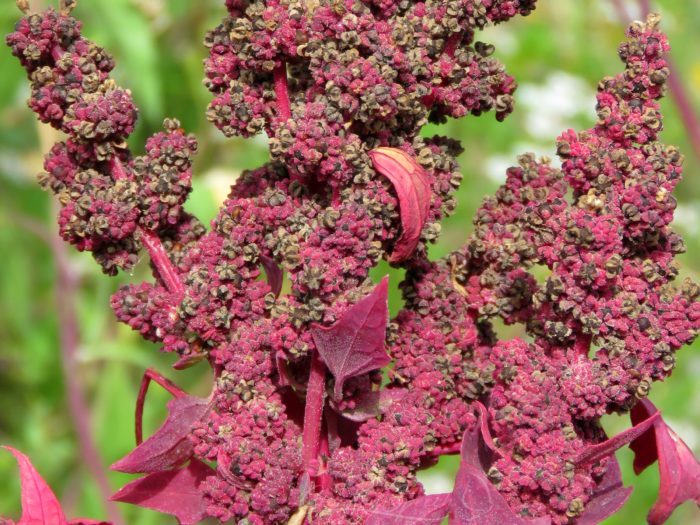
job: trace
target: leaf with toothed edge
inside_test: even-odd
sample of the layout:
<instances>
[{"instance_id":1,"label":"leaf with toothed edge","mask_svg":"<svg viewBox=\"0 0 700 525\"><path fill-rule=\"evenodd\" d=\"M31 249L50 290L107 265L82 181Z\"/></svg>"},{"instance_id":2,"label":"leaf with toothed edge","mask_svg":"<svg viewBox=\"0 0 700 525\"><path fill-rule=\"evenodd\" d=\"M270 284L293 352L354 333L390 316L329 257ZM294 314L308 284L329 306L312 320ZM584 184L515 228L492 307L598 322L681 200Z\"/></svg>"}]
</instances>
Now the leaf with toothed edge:
<instances>
[{"instance_id":1,"label":"leaf with toothed edge","mask_svg":"<svg viewBox=\"0 0 700 525\"><path fill-rule=\"evenodd\" d=\"M391 361L385 350L385 338L388 319L388 277L384 277L373 291L358 302L348 308L332 326L326 327L316 324L312 325L311 330L315 344L321 358L335 378L334 394L337 399L341 398L344 381L349 378L369 372L387 365Z\"/></svg>"},{"instance_id":2,"label":"leaf with toothed edge","mask_svg":"<svg viewBox=\"0 0 700 525\"><path fill-rule=\"evenodd\" d=\"M112 465L111 470L129 473L148 473L160 471L180 465L189 459L193 453L193 445L189 439L189 435L193 425L209 411L210 405L209 400L190 396L183 396L170 400L167 405L168 416L165 422L155 433L126 456Z\"/></svg>"},{"instance_id":3,"label":"leaf with toothed edge","mask_svg":"<svg viewBox=\"0 0 700 525\"><path fill-rule=\"evenodd\" d=\"M389 258L389 262L399 262L411 256L419 242L421 233L429 214L431 195L430 179L426 171L410 156L400 149L385 147L381 147L370 151L368 154L376 171L388 178L393 185L398 196L402 228L402 232L395 244L394 249Z\"/></svg>"},{"instance_id":4,"label":"leaf with toothed edge","mask_svg":"<svg viewBox=\"0 0 700 525\"><path fill-rule=\"evenodd\" d=\"M113 501L129 503L175 516L181 525L193 525L203 520L207 515L206 511L207 503L200 487L201 483L208 477L216 474L214 470L199 460L194 459L185 467L172 470L166 470L149 474L126 485L110 498Z\"/></svg>"},{"instance_id":5,"label":"leaf with toothed edge","mask_svg":"<svg viewBox=\"0 0 700 525\"><path fill-rule=\"evenodd\" d=\"M661 417L654 420L653 426L629 445L635 454L634 467L635 473L639 474L658 459L660 482L658 497L647 517L648 525L661 525L669 518L677 506L686 501L692 500L700 507L700 464L690 449L666 423ZM638 425L658 415L658 410L651 401L645 399L638 402L633 408L630 415L633 424Z\"/></svg>"}]
</instances>

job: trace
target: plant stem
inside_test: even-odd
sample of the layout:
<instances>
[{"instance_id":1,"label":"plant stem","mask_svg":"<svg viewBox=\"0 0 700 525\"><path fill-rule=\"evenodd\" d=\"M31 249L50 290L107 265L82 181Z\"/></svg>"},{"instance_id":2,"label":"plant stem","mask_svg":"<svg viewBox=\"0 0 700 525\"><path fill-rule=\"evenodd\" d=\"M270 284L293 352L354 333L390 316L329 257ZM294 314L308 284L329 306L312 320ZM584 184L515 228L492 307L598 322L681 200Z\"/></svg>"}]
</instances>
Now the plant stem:
<instances>
[{"instance_id":1,"label":"plant stem","mask_svg":"<svg viewBox=\"0 0 700 525\"><path fill-rule=\"evenodd\" d=\"M160 239L156 233L152 231L139 228L141 242L148 252L152 262L157 270L160 277L168 290L180 299L184 294L184 286L180 279L178 272L172 263ZM109 161L109 165L112 176L116 180L120 180L129 178L120 159L115 155Z\"/></svg>"},{"instance_id":2,"label":"plant stem","mask_svg":"<svg viewBox=\"0 0 700 525\"><path fill-rule=\"evenodd\" d=\"M316 477L317 462L320 449L320 444L325 388L325 380L326 368L317 351L313 351L310 374L307 387L302 442L302 460L304 469L312 477Z\"/></svg>"},{"instance_id":3,"label":"plant stem","mask_svg":"<svg viewBox=\"0 0 700 525\"><path fill-rule=\"evenodd\" d=\"M283 60L279 65L275 67L273 73L274 87L278 105L279 115L282 120L286 121L292 118L289 96L286 64Z\"/></svg>"},{"instance_id":4,"label":"plant stem","mask_svg":"<svg viewBox=\"0 0 700 525\"><path fill-rule=\"evenodd\" d=\"M154 232L141 229L141 235L140 240L148 252L152 262L156 268L160 277L168 290L179 298L184 297L184 286L160 239Z\"/></svg>"},{"instance_id":5,"label":"plant stem","mask_svg":"<svg viewBox=\"0 0 700 525\"><path fill-rule=\"evenodd\" d=\"M462 38L462 32L458 32L452 34L447 40L444 48L443 53L451 58L453 58L456 51L457 47L460 42Z\"/></svg>"}]
</instances>

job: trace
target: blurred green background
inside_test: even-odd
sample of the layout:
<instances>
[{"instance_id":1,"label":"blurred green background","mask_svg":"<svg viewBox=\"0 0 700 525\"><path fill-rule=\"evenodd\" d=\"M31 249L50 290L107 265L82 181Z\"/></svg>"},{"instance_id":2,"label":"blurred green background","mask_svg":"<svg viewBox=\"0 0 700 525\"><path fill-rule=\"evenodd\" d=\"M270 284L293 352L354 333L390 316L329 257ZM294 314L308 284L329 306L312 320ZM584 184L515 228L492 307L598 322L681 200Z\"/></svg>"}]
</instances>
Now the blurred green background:
<instances>
[{"instance_id":1,"label":"blurred green background","mask_svg":"<svg viewBox=\"0 0 700 525\"><path fill-rule=\"evenodd\" d=\"M28 85L18 64L6 48L0 51L0 257L0 443L11 444L28 454L64 503L68 516L106 517L106 512L95 479L85 464L68 405L60 351L58 314L69 302L64 289L57 298L54 252L35 230L55 234L55 211L48 194L39 190L34 176L41 170L42 154L52 139L27 109ZM495 190L518 153L529 151L554 157L554 138L566 128L583 129L594 123L595 87L601 77L621 70L616 50L624 30L609 0L569 1L541 0L534 14L488 30L477 38L496 44L496 52L520 85L515 113L500 124L491 115L467 118L424 130L427 135L439 133L462 139L466 150L460 160L465 179L458 195L459 211L443 224L443 236L430 254L438 258L463 243L471 229L471 216L483 197ZM145 138L159 129L164 116L176 117L199 138L201 148L195 164L196 176L189 209L208 223L240 171L262 164L267 158L265 139L226 140L203 117L210 97L201 84L204 33L224 15L223 0L82 0L75 13L84 23L84 34L113 52L118 65L114 75L120 84L131 89L140 110L139 126L129 143L137 154L142 151ZM133 448L133 410L140 377L147 366L155 367L192 393L205 394L211 380L204 366L177 373L170 368L173 359L114 321L108 299L120 283L148 279L143 262L132 274L109 278L101 274L89 255L66 251L68 262L80 281L69 293L75 300L80 339L75 358L66 364L89 402L91 432L105 468ZM690 145L673 101L666 98L664 142L680 145L686 154L685 179L678 188L677 230L683 234L690 252L681 258L682 274L700 278L700 160ZM700 342L678 353L678 367L670 381L654 386L651 397L682 438L700 454L700 423L698 419L700 359ZM660 0L653 6L664 14L663 27L670 35L677 70L696 111L700 114L700 2ZM618 454L627 484L634 483L635 492L621 513L605 524L641 524L655 497L659 475L651 468L636 480L631 471L631 453L625 449ZM0 515L19 516L19 484L14 460L5 452L0 453ZM457 461L449 459L421 475L431 491L450 490ZM152 432L163 418L167 395L157 387L152 389L146 408L146 432ZM119 508L128 524L174 523L173 519L125 505ZM684 504L668 522L675 525L700 523L700 512L691 504ZM1 0L0 32L9 33L18 15L13 0ZM612 433L628 426L627 418L609 417L605 427ZM107 478L113 490L127 482L132 476L109 472ZM392 290L392 311L400 305L397 290ZM375 271L376 277L388 271L385 264ZM627 2L632 15L637 2Z\"/></svg>"}]
</instances>

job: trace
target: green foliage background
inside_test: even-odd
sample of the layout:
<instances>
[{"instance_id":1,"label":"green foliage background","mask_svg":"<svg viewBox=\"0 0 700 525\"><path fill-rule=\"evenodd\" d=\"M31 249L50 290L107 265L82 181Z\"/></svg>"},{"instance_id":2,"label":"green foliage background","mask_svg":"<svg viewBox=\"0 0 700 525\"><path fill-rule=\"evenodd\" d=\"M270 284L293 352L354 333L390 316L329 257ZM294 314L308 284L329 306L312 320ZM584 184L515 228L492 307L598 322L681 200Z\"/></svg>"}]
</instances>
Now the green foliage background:
<instances>
[{"instance_id":1,"label":"green foliage background","mask_svg":"<svg viewBox=\"0 0 700 525\"><path fill-rule=\"evenodd\" d=\"M25 104L29 90L22 70L6 48L0 50L0 441L25 451L64 502L69 516L105 517L97 486L85 467L68 410L59 347L57 313L65 298L54 296L56 270L50 248L22 225L28 218L41 223L52 235L55 231L55 211L48 195L39 190L34 177L41 169L41 131ZM492 115L467 118L424 130L426 134L442 133L462 140L466 149L460 160L465 179L458 196L459 211L443 223L443 236L430 252L436 259L463 243L471 229L471 217L482 198L496 189L501 165L514 162L517 154L531 150L554 157L554 137L566 128L583 129L594 123L594 89L600 77L620 71L616 50L623 31L608 0L567 1L541 0L535 14L486 31L479 39L496 44L497 54L520 84L525 100L506 121L498 124ZM82 0L75 13L84 23L84 34L110 50L118 60L115 76L120 84L130 88L141 111L138 129L130 141L133 151L141 153L146 136L158 130L164 116L178 117L187 130L197 133L201 149L196 161L195 189L188 207L206 222L214 216L227 188L243 169L258 166L267 159L265 140L225 140L203 117L210 97L201 84L204 33L225 14L222 0ZM69 252L70 262L81 278L75 293L82 336L77 360L70 372L79 378L91 408L92 433L106 467L133 448L133 410L140 377L146 367L155 367L193 393L205 394L211 379L204 365L181 373L168 368L173 359L114 321L108 299L120 283L148 279L143 263L131 274L112 279L101 274L89 255ZM700 160L693 152L672 100L662 103L666 118L663 140L681 146L686 155L685 179L676 192L680 205L677 228L685 237L689 252L681 258L682 274L700 277ZM700 343L680 351L674 378L653 388L651 398L696 452L700 452L699 389L696 382L700 369ZM673 59L696 109L700 113L700 3L674 0L657 0L655 7L663 13L663 27L671 36ZM607 521L607 525L641 524L655 497L659 476L651 469L635 480L628 449L618 453L626 483L635 483L635 492L621 513ZM16 467L9 453L0 452L0 515L19 516L19 491ZM154 387L146 407L146 431L153 431L164 417L167 394ZM122 510L128 523L155 524L175 522L152 512L124 506ZM445 460L422 477L433 483L448 483L456 468L455 458ZM0 0L0 33L9 33L18 15L13 0ZM675 525L700 523L700 512L691 504L684 504L668 523ZM544 113L562 126L545 139L535 119ZM604 424L611 434L629 425L626 418L608 417ZM129 480L130 476L110 472L109 479L114 490ZM401 300L395 288L390 299L393 312ZM376 270L377 277L389 271L385 264ZM564 102L562 115L549 115ZM501 330L505 338L518 334L512 330Z\"/></svg>"}]
</instances>

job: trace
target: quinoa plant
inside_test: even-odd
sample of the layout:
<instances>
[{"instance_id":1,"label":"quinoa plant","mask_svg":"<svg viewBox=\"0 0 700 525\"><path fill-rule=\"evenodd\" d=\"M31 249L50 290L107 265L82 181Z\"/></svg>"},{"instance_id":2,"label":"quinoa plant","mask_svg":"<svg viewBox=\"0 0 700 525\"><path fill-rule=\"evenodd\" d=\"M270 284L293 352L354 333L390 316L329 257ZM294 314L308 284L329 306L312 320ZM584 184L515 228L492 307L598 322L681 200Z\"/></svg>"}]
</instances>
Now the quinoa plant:
<instances>
[{"instance_id":1,"label":"quinoa plant","mask_svg":"<svg viewBox=\"0 0 700 525\"><path fill-rule=\"evenodd\" d=\"M682 154L657 140L663 124L658 102L669 76L667 40L655 15L631 24L619 49L623 70L598 84L596 125L584 131L565 130L555 141L561 166L528 153L519 157L496 194L483 200L467 242L442 260L430 260L427 246L440 235L440 221L455 210L454 193L462 179L456 159L463 146L447 136L421 137L424 124L491 113L500 121L512 113L516 83L478 35L484 27L531 13L536 0L226 0L227 15L206 37L205 85L213 96L206 116L226 136L268 135L270 161L233 182L229 196L208 228L185 210L197 141L170 118L137 156L127 144L138 114L130 93L109 77L115 63L104 49L82 37L70 3L33 13L25 1L17 2L25 14L6 41L31 81L30 109L66 137L49 150L39 182L60 201L59 235L80 251L89 251L107 275L133 268L144 250L150 257L153 280L122 287L110 300L117 318L173 355L174 369L210 365L214 378L208 398L191 396L152 370L146 371L137 406L137 447L111 468L139 475L112 498L174 515L184 525L210 518L242 525L442 523L500 525L592 525L620 510L633 489L623 486L614 451L630 444L638 473L658 460L661 486L648 523L660 525L683 500L700 501L700 465L647 398L653 382L665 379L674 368L676 351L696 338L700 324L700 287L689 280L677 285L674 258L685 246L670 226L676 204L672 193L681 176ZM24 491L22 524L68 523L55 498L23 454L10 448L20 462ZM415 474L447 454L462 455L452 493L426 495ZM153 379L173 394L163 426L144 441L140 421L146 389ZM389 279L373 284L368 272L383 259L404 270L402 311L390 319L387 306ZM610 438L599 421L610 413L631 414L631 428ZM522 325L526 337L502 340L493 329L496 322Z\"/></svg>"}]
</instances>

